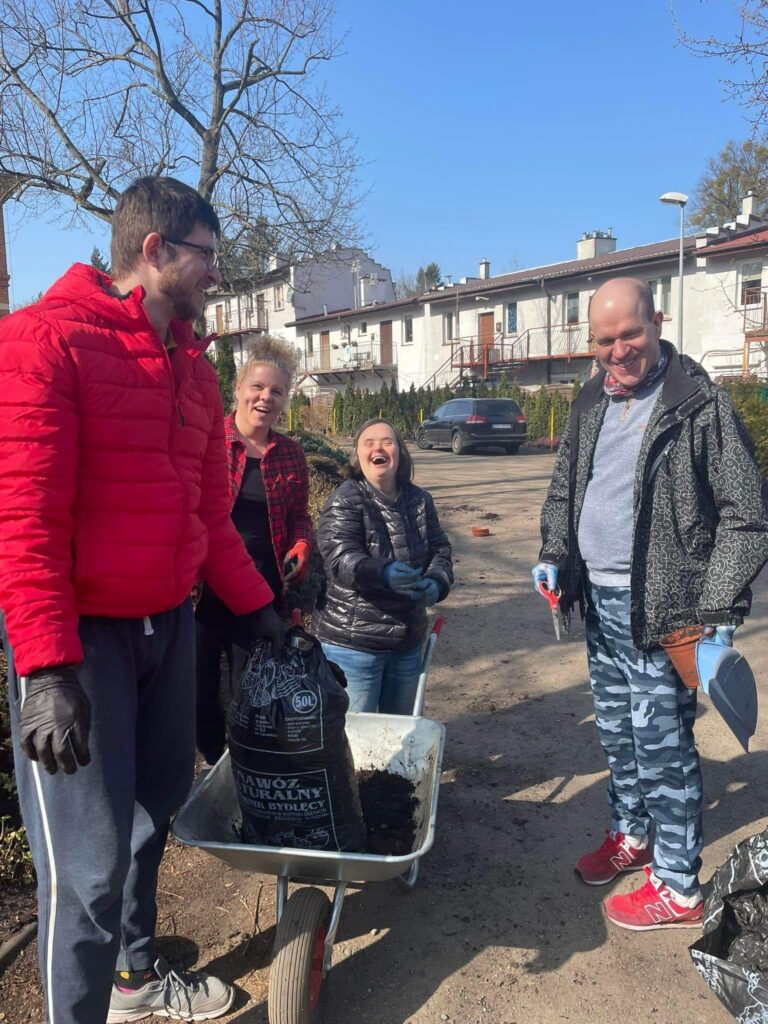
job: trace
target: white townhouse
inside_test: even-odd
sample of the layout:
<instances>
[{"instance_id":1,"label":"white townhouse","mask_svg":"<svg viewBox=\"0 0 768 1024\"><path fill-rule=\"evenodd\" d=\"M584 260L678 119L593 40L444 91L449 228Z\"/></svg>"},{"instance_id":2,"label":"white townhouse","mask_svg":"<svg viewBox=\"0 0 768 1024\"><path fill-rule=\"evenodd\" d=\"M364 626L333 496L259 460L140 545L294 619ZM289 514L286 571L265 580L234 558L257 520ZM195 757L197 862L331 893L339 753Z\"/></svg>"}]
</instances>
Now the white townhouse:
<instances>
[{"instance_id":1,"label":"white townhouse","mask_svg":"<svg viewBox=\"0 0 768 1024\"><path fill-rule=\"evenodd\" d=\"M651 284L657 308L664 312L663 336L676 344L679 291L679 238L620 250L611 231L592 231L577 241L576 259L493 277L486 259L480 262L477 276L441 286L412 299L300 318L293 323L303 355L306 376L301 386L309 392L341 390L350 378L357 387L376 390L394 378L402 391L411 386L453 384L466 375L491 381L508 372L524 387L569 382L589 375L592 358L587 321L589 298L604 280L621 274L642 277ZM745 372L768 376L768 224L752 215L753 198L745 199L742 214L733 222L684 239L684 351L702 363L713 377L740 375Z\"/></svg>"},{"instance_id":2,"label":"white townhouse","mask_svg":"<svg viewBox=\"0 0 768 1024\"><path fill-rule=\"evenodd\" d=\"M319 256L292 262L284 261L278 256L271 257L268 273L258 278L237 281L230 287L224 286L211 294L204 307L207 332L228 335L234 342L236 362L241 360L248 342L266 333L296 343L297 335L292 324L299 318L320 314L325 310L348 308L393 300L395 296L391 272L359 249L339 247Z\"/></svg>"}]
</instances>

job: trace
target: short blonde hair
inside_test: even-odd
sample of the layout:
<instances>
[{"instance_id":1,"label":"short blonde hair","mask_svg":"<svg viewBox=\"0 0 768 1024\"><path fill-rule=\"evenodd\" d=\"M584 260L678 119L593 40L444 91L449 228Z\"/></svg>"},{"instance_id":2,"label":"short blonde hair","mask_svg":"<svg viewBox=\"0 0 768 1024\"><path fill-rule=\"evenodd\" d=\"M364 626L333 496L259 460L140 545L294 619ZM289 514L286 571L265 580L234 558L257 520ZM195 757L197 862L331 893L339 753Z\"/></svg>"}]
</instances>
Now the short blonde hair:
<instances>
[{"instance_id":1,"label":"short blonde hair","mask_svg":"<svg viewBox=\"0 0 768 1024\"><path fill-rule=\"evenodd\" d=\"M236 384L240 385L245 378L255 366L266 365L273 366L282 372L287 378L289 390L292 386L299 366L300 352L286 341L266 335L248 346L248 356L237 373Z\"/></svg>"}]
</instances>

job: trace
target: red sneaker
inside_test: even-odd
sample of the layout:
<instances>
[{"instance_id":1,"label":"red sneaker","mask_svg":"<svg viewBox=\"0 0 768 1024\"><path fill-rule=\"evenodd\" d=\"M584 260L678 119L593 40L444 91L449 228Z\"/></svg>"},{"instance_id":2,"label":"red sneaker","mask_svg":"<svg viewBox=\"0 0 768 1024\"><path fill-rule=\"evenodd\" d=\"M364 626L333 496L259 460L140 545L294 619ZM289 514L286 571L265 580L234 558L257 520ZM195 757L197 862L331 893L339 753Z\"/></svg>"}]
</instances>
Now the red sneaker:
<instances>
[{"instance_id":1,"label":"red sneaker","mask_svg":"<svg viewBox=\"0 0 768 1024\"><path fill-rule=\"evenodd\" d=\"M606 838L600 848L583 856L578 862L575 869L585 883L592 885L603 885L610 882L621 873L639 869L651 863L653 851L650 842L645 848L636 849L626 843L624 833L606 831Z\"/></svg>"},{"instance_id":2,"label":"red sneaker","mask_svg":"<svg viewBox=\"0 0 768 1024\"><path fill-rule=\"evenodd\" d=\"M608 920L621 927L632 930L653 930L665 928L697 928L701 926L703 917L703 898L691 908L676 902L676 894L671 890L646 867L647 881L643 886L627 894L618 894L604 900L603 906Z\"/></svg>"}]
</instances>

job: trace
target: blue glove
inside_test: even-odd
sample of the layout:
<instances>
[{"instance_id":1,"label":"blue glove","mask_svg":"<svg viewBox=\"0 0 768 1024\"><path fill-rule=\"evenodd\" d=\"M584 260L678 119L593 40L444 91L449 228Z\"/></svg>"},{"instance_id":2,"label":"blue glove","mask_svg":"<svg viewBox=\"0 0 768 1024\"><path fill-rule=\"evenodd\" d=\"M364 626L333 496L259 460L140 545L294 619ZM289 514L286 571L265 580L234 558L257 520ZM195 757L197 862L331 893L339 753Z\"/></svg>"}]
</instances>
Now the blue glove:
<instances>
[{"instance_id":1,"label":"blue glove","mask_svg":"<svg viewBox=\"0 0 768 1024\"><path fill-rule=\"evenodd\" d=\"M720 625L715 627L715 633L716 637L721 644L728 647L733 647L733 639L737 626L729 624L727 625Z\"/></svg>"},{"instance_id":2,"label":"blue glove","mask_svg":"<svg viewBox=\"0 0 768 1024\"><path fill-rule=\"evenodd\" d=\"M426 607L430 607L437 603L440 597L440 588L438 582L430 576L422 579L408 592L408 596L415 601L423 601Z\"/></svg>"},{"instance_id":3,"label":"blue glove","mask_svg":"<svg viewBox=\"0 0 768 1024\"><path fill-rule=\"evenodd\" d=\"M406 563L399 561L393 561L385 566L383 572L383 581L388 588L396 592L403 593L412 589L421 579L421 575L419 571L410 567Z\"/></svg>"},{"instance_id":4,"label":"blue glove","mask_svg":"<svg viewBox=\"0 0 768 1024\"><path fill-rule=\"evenodd\" d=\"M534 588L538 593L538 585L543 582L548 590L553 591L557 590L558 572L558 566L552 563L544 562L540 562L533 568L532 573Z\"/></svg>"}]
</instances>

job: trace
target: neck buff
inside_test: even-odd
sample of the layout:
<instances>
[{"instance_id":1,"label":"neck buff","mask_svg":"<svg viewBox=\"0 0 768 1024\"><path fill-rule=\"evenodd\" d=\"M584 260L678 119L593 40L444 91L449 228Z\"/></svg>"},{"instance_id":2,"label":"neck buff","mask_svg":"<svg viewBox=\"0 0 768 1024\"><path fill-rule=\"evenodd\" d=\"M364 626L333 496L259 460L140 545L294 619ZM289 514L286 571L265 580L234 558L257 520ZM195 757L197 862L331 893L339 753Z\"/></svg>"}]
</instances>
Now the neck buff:
<instances>
[{"instance_id":1,"label":"neck buff","mask_svg":"<svg viewBox=\"0 0 768 1024\"><path fill-rule=\"evenodd\" d=\"M662 350L660 358L643 379L634 386L628 386L620 384L613 375L607 372L604 379L604 392L611 397L625 397L634 395L655 383L662 377L666 369L668 360L666 353Z\"/></svg>"}]
</instances>

